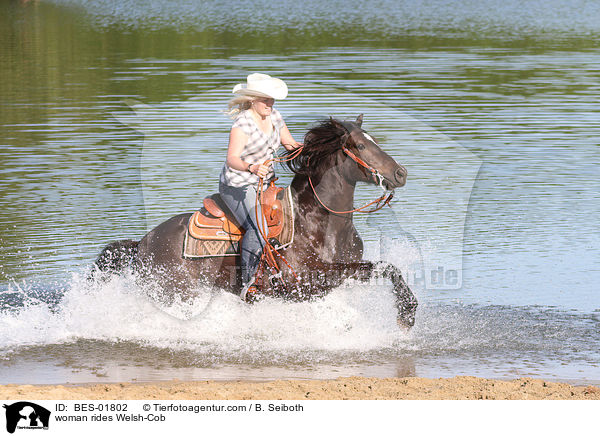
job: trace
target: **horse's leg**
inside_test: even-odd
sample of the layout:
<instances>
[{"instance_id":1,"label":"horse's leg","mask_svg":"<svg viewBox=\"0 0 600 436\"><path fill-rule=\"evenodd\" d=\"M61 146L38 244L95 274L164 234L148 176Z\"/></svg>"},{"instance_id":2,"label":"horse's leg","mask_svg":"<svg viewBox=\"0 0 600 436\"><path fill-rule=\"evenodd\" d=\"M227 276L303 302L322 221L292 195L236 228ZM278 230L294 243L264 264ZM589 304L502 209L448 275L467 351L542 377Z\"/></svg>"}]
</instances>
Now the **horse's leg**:
<instances>
[{"instance_id":1,"label":"horse's leg","mask_svg":"<svg viewBox=\"0 0 600 436\"><path fill-rule=\"evenodd\" d=\"M415 321L415 313L418 305L418 301L404 280L400 270L395 265L385 262L377 262L361 261L363 262L345 263L335 263L329 264L330 271L338 271L344 276L356 279L362 281L366 281L372 278L373 276L388 279L392 282L396 299L396 307L398 311L398 316L397 320L399 324L409 328L413 326Z\"/></svg>"},{"instance_id":2,"label":"horse's leg","mask_svg":"<svg viewBox=\"0 0 600 436\"><path fill-rule=\"evenodd\" d=\"M398 323L410 328L414 325L415 319L415 315L418 304L418 302L415 296L403 278L400 269L391 263L383 262L377 262L375 265L375 274L379 275L392 281L394 289L394 293L396 297L396 305L398 312Z\"/></svg>"}]
</instances>

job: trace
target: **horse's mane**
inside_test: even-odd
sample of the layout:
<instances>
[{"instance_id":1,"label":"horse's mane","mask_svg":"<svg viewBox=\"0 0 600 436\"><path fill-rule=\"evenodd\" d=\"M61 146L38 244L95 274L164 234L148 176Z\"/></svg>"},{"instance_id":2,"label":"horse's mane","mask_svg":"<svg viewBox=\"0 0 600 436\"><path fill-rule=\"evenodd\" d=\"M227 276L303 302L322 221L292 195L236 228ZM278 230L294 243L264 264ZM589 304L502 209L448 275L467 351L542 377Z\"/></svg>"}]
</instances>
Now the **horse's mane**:
<instances>
[{"instance_id":1,"label":"horse's mane","mask_svg":"<svg viewBox=\"0 0 600 436\"><path fill-rule=\"evenodd\" d=\"M332 157L341 147L341 139L348 131L342 126L341 122L333 118L329 118L320 122L319 124L309 130L304 137L304 146L302 152L296 157L286 162L287 165L294 174L310 175L314 174L316 169L321 167L329 162ZM285 152L284 157L289 156L295 152L293 150Z\"/></svg>"}]
</instances>

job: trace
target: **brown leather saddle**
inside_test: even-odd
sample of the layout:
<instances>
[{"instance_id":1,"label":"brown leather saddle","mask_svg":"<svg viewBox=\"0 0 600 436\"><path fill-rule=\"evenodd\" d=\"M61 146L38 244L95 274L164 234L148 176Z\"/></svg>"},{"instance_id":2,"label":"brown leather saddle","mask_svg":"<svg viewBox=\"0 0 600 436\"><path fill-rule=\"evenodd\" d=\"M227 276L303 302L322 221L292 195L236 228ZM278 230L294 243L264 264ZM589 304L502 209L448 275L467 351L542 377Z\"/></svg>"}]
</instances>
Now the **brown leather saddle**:
<instances>
[{"instance_id":1,"label":"brown leather saddle","mask_svg":"<svg viewBox=\"0 0 600 436\"><path fill-rule=\"evenodd\" d=\"M188 225L188 231L190 236L196 239L205 240L225 241L236 242L241 240L245 231L233 216L225 203L224 203L219 194L214 194L203 199L203 207L194 213L190 219ZM267 221L268 227L268 238L276 238L281 234L284 221L281 201L277 196L284 188L274 186L274 179L262 195L262 209Z\"/></svg>"}]
</instances>

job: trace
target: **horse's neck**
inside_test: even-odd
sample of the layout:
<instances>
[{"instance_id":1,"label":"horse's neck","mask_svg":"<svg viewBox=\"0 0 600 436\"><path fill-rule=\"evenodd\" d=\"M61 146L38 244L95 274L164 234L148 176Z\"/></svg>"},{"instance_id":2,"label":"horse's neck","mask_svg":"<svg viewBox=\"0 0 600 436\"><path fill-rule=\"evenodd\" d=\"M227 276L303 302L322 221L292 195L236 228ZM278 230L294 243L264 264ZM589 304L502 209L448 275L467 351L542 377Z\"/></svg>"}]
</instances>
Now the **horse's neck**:
<instances>
[{"instance_id":1,"label":"horse's neck","mask_svg":"<svg viewBox=\"0 0 600 436\"><path fill-rule=\"evenodd\" d=\"M322 176L313 178L309 181L308 177L299 175L295 176L292 182L292 186L297 193L298 204L299 208L309 209L313 216L331 217L331 212L326 208L336 211L348 211L353 209L354 200L355 184L350 183L336 171L332 170L324 172ZM337 217L352 221L352 214L339 214Z\"/></svg>"},{"instance_id":2,"label":"horse's neck","mask_svg":"<svg viewBox=\"0 0 600 436\"><path fill-rule=\"evenodd\" d=\"M342 178L326 176L318 180L313 180L313 184L319 198L317 199L310 184L308 177L297 175L292 182L292 189L296 206L295 218L296 222L296 240L302 248L302 256L309 256L328 262L333 262L351 259L360 260L362 256L362 244L352 220L352 213L342 214L330 213L321 203L325 204L328 208L337 211L344 211L353 209L353 201L355 185L350 184Z\"/></svg>"}]
</instances>

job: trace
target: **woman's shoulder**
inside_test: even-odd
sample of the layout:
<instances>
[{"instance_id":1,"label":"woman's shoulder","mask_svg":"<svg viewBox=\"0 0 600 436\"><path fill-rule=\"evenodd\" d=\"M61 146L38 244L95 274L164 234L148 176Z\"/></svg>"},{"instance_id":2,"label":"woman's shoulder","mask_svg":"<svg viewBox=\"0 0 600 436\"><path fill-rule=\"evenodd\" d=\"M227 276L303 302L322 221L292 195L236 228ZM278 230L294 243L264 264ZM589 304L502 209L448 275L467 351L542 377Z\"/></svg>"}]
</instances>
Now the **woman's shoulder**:
<instances>
[{"instance_id":1,"label":"woman's shoulder","mask_svg":"<svg viewBox=\"0 0 600 436\"><path fill-rule=\"evenodd\" d=\"M232 128L237 128L235 127L241 128L244 130L248 129L250 122L248 110L245 110L238 113L233 120L233 123Z\"/></svg>"},{"instance_id":2,"label":"woman's shoulder","mask_svg":"<svg viewBox=\"0 0 600 436\"><path fill-rule=\"evenodd\" d=\"M271 117L274 118L282 118L282 117L281 113L275 108L272 108Z\"/></svg>"},{"instance_id":3,"label":"woman's shoulder","mask_svg":"<svg viewBox=\"0 0 600 436\"><path fill-rule=\"evenodd\" d=\"M279 128L285 123L281 114L277 109L273 108L271 114L271 118L273 125L274 125Z\"/></svg>"}]
</instances>

